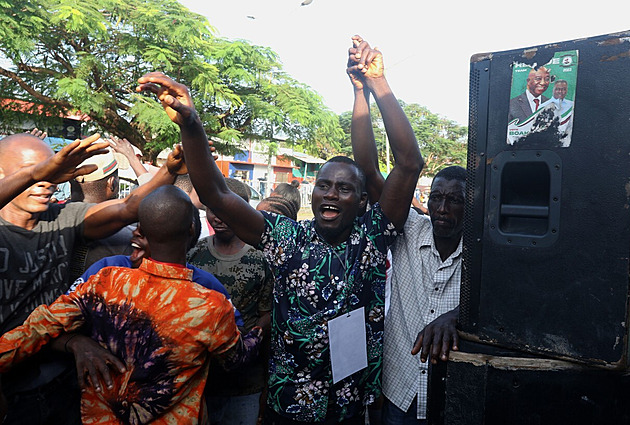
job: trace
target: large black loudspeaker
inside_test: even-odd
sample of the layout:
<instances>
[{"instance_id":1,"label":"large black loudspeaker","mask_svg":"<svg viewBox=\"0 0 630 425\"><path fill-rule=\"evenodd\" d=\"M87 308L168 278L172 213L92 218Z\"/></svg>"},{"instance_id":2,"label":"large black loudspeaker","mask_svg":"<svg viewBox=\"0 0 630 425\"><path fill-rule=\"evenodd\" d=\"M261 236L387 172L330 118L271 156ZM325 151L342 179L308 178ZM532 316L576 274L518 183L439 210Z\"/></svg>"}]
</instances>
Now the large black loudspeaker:
<instances>
[{"instance_id":1,"label":"large black loudspeaker","mask_svg":"<svg viewBox=\"0 0 630 425\"><path fill-rule=\"evenodd\" d=\"M431 367L429 378L428 420L430 425L536 425L559 424L584 425L617 425L630 423L630 405L627 401L627 395L630 390L630 377L614 371L591 367L561 360L530 357L515 352L492 350L486 348L470 347L463 343L461 352L452 352L448 362Z\"/></svg>"},{"instance_id":2,"label":"large black loudspeaker","mask_svg":"<svg viewBox=\"0 0 630 425\"><path fill-rule=\"evenodd\" d=\"M509 51L476 55L471 59L467 198L461 300L461 326L466 338L521 351L619 369L627 366L630 233L630 32ZM538 110L523 113L526 90L543 92Z\"/></svg>"}]
</instances>

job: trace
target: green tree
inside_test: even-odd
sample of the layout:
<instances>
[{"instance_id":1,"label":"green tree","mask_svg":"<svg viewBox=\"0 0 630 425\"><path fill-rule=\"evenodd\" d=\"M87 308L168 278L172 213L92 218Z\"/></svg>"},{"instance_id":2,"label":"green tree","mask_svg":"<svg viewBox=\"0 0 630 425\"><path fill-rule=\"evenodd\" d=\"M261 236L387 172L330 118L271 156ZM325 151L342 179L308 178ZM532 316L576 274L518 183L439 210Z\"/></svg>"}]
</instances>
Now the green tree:
<instances>
[{"instance_id":1,"label":"green tree","mask_svg":"<svg viewBox=\"0 0 630 425\"><path fill-rule=\"evenodd\" d=\"M454 165L466 166L467 146L466 141L467 127L459 125L453 121L444 118L417 104L406 104L400 101L413 129L425 162L425 166L422 173L427 176L432 177L441 169L447 166ZM371 111L374 134L378 152L381 171L385 171L387 167L387 150L386 145L387 141L380 113L376 104L371 104ZM352 152L350 141L350 128L352 112L348 111L338 116L339 123L344 133L343 141L338 152L350 156ZM393 157L390 156L391 166L393 166Z\"/></svg>"},{"instance_id":2,"label":"green tree","mask_svg":"<svg viewBox=\"0 0 630 425\"><path fill-rule=\"evenodd\" d=\"M156 100L135 93L136 79L148 71L162 70L190 88L208 135L219 140L218 149L227 149L230 142L247 137L270 140L280 135L309 152L318 152L322 144L336 147L342 135L336 116L326 108L318 94L285 73L276 54L268 48L252 45L244 41L231 41L214 36L215 31L204 17L191 12L174 0L0 0L0 98L19 99L44 106L47 117L57 117L74 110L87 114L95 129L128 138L134 145L155 154L178 140L178 128L165 116Z\"/></svg>"},{"instance_id":3,"label":"green tree","mask_svg":"<svg viewBox=\"0 0 630 425\"><path fill-rule=\"evenodd\" d=\"M404 110L408 117L417 139L425 164L422 175L432 177L441 169L447 166L456 165L466 167L467 145L467 127L457 125L455 122L439 116L426 108L416 104L403 105Z\"/></svg>"}]
</instances>

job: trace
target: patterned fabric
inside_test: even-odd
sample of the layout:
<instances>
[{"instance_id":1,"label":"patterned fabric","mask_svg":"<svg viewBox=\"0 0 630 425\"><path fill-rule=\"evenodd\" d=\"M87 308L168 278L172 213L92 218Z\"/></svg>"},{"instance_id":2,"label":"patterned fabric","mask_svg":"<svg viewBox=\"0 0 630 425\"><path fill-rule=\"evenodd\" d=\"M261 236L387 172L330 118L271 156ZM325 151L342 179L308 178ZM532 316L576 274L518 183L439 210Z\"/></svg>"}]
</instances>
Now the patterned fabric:
<instances>
[{"instance_id":1,"label":"patterned fabric","mask_svg":"<svg viewBox=\"0 0 630 425\"><path fill-rule=\"evenodd\" d=\"M78 286L89 279L93 275L97 273L102 269L106 267L122 267L133 268L133 264L129 256L119 255L105 257L96 262L89 267L85 271L79 278L75 280L66 294L75 291ZM192 270L192 281L199 284L208 289L217 291L224 295L230 301L230 296L224 286L220 283L216 277L209 273L187 263L187 267ZM243 327L243 321L239 311L234 307L234 315L237 326Z\"/></svg>"},{"instance_id":2,"label":"patterned fabric","mask_svg":"<svg viewBox=\"0 0 630 425\"><path fill-rule=\"evenodd\" d=\"M276 278L272 316L271 354L268 396L268 404L277 412L288 419L309 422L346 419L363 413L365 405L372 403L380 394L382 354L385 266L387 248L394 240L396 232L392 223L383 215L380 205L377 205L356 222L348 241L334 248L316 234L313 220L297 222L265 211L266 226L260 246L271 265ZM360 307L365 307L368 367L333 385L327 326L328 320Z\"/></svg>"},{"instance_id":3,"label":"patterned fabric","mask_svg":"<svg viewBox=\"0 0 630 425\"><path fill-rule=\"evenodd\" d=\"M82 417L85 424L197 424L207 369L207 355L225 352L239 342L239 333L234 322L233 307L222 294L191 283L192 271L182 266L160 263L145 259L139 269L111 267L103 269L71 294L62 296L49 306L43 305L37 308L23 325L0 337L0 372L7 370L12 364L37 351L52 338L62 333L86 329L91 337L123 361L128 369L124 374L114 374L114 389L97 392L91 387L82 394Z\"/></svg>"},{"instance_id":4,"label":"patterned fabric","mask_svg":"<svg viewBox=\"0 0 630 425\"><path fill-rule=\"evenodd\" d=\"M462 246L461 241L455 252L443 262L435 246L431 222L428 217L411 210L404 228L404 234L398 238L392 247L393 267L391 303L385 322L385 336L383 378L383 394L402 411L408 410L414 398L418 397L417 417L423 420L426 416L428 362L421 364L419 355L414 357L410 353L419 332L428 324L439 316L457 307L459 303L461 271L461 258Z\"/></svg>"},{"instance_id":5,"label":"patterned fabric","mask_svg":"<svg viewBox=\"0 0 630 425\"><path fill-rule=\"evenodd\" d=\"M220 281L230 294L232 301L243 317L245 331L248 331L255 326L259 316L259 311L270 311L272 306L273 276L262 253L249 245L245 245L239 252L231 255L225 255L220 253L215 249L212 236L199 240L195 247L188 252L187 261L191 264L213 275Z\"/></svg>"},{"instance_id":6,"label":"patterned fabric","mask_svg":"<svg viewBox=\"0 0 630 425\"><path fill-rule=\"evenodd\" d=\"M249 331L255 326L259 319L259 312L270 312L272 304L273 276L268 265L261 252L249 245L245 245L239 252L229 255L222 254L214 248L214 234L199 241L195 247L189 251L187 258L189 262L218 278L230 294L233 302L243 318L245 331ZM216 361L212 361L209 372L209 380L214 384L206 388L206 396L240 396L261 392L266 385L266 372L268 360L265 356L261 356L249 365L228 372L220 365Z\"/></svg>"}]
</instances>

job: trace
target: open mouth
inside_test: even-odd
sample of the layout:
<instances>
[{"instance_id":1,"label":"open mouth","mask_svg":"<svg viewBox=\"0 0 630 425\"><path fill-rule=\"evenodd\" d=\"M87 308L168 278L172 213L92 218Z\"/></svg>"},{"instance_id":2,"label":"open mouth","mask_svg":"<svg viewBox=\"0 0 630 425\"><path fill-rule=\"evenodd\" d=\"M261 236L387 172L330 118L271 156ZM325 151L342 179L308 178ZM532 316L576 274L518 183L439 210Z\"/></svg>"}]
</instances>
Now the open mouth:
<instances>
[{"instance_id":1,"label":"open mouth","mask_svg":"<svg viewBox=\"0 0 630 425\"><path fill-rule=\"evenodd\" d=\"M333 220L339 216L341 211L340 209L334 206L330 205L325 205L321 206L321 217L327 220Z\"/></svg>"},{"instance_id":2,"label":"open mouth","mask_svg":"<svg viewBox=\"0 0 630 425\"><path fill-rule=\"evenodd\" d=\"M140 261L144 258L146 250L138 244L134 242L131 242L131 247L132 245L133 250L130 256L130 260L134 263Z\"/></svg>"}]
</instances>

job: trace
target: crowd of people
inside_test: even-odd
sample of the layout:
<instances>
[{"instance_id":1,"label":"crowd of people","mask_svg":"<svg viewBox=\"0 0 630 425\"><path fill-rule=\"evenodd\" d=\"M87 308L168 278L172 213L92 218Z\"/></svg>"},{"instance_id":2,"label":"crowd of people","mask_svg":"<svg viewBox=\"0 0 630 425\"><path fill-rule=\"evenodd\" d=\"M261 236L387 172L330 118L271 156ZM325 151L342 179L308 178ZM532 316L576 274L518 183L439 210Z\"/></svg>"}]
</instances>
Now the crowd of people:
<instances>
[{"instance_id":1,"label":"crowd of people","mask_svg":"<svg viewBox=\"0 0 630 425\"><path fill-rule=\"evenodd\" d=\"M458 343L456 327L458 313L465 175L462 167L448 167L435 175L428 201L428 215L411 204L423 163L414 132L386 79L382 54L356 35L348 52L347 72L354 91L351 137L354 159L338 155L321 166L311 192L313 219L297 221L301 194L294 184L280 185L255 208L250 206L247 185L221 175L187 87L156 71L139 78L137 91L157 97L169 118L180 127L181 139L158 172L123 199L117 199L116 168L126 162L139 176L145 174L125 140L101 141L99 134L71 143L55 154L37 134L15 134L0 140L0 369L4 424L219 424L228 425L334 423L352 424L379 423L390 425L426 423L427 362L445 361ZM381 113L396 164L385 179L380 172L370 113L372 96ZM57 185L69 181L72 190L68 202L50 202ZM208 221L200 218L199 207Z\"/></svg>"}]
</instances>

